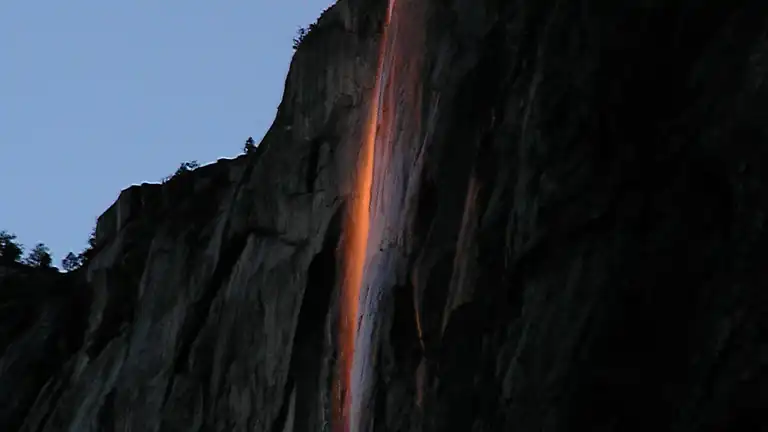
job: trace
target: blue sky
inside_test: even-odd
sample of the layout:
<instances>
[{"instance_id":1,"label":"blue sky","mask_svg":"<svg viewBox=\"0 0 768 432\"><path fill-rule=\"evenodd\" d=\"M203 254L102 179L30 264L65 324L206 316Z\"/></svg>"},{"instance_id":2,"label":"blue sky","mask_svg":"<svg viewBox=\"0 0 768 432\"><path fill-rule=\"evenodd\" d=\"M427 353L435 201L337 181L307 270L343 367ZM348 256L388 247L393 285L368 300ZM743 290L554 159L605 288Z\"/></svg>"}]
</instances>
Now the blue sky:
<instances>
[{"instance_id":1,"label":"blue sky","mask_svg":"<svg viewBox=\"0 0 768 432\"><path fill-rule=\"evenodd\" d=\"M0 228L15 233L28 250L39 241L51 247L56 266L68 251L82 251L97 216L112 204L122 189L145 181L154 182L172 173L182 161L197 160L202 164L239 153L246 138L251 135L258 142L274 119L292 54L292 40L298 27L311 23L335 0L0 0Z\"/></svg>"}]
</instances>

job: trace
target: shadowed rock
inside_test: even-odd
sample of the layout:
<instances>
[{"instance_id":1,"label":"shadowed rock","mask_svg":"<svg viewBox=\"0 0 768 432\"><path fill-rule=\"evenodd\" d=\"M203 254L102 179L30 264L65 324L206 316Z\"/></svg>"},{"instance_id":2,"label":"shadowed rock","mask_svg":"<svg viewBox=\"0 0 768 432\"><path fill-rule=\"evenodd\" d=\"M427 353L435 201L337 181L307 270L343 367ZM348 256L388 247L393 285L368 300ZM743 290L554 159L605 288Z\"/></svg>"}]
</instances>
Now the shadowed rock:
<instances>
[{"instance_id":1,"label":"shadowed rock","mask_svg":"<svg viewBox=\"0 0 768 432\"><path fill-rule=\"evenodd\" d=\"M768 134L768 9L763 1L476 1L398 0L393 12L386 58L371 207L372 218L360 322L365 341L357 355L362 431L688 431L761 430L768 427L768 293L766 286L768 182L763 179ZM339 293L345 219L378 63L386 1L341 0L323 15L295 54L275 122L254 152L199 168L160 185L131 186L98 220L96 252L84 268L68 274L19 267L0 269L0 431L331 431L334 379L338 366Z\"/></svg>"}]
</instances>

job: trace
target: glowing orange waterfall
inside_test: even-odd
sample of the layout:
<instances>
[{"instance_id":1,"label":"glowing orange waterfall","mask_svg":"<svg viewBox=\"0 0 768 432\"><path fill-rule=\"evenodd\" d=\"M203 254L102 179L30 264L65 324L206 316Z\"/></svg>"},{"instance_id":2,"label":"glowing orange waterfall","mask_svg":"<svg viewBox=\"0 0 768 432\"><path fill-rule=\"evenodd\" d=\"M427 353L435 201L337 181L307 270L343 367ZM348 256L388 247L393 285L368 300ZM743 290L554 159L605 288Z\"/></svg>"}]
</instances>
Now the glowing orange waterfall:
<instances>
[{"instance_id":1,"label":"glowing orange waterfall","mask_svg":"<svg viewBox=\"0 0 768 432\"><path fill-rule=\"evenodd\" d=\"M357 166L354 196L351 202L346 223L344 258L344 278L342 282L339 327L339 344L340 354L338 375L333 388L333 431L338 432L350 432L351 428L350 422L351 378L359 311L360 292L365 264L370 220L370 197L373 178L373 170L376 135L378 129L383 59L383 49L387 40L387 30L395 0L390 0L380 45L375 83Z\"/></svg>"}]
</instances>

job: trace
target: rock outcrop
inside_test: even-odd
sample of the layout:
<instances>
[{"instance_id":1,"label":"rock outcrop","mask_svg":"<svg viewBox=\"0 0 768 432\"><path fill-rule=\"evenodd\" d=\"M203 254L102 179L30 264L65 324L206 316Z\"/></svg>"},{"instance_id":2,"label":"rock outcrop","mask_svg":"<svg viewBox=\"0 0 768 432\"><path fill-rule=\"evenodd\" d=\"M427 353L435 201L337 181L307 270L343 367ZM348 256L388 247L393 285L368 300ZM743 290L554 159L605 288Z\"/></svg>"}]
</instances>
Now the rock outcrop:
<instances>
[{"instance_id":1,"label":"rock outcrop","mask_svg":"<svg viewBox=\"0 0 768 432\"><path fill-rule=\"evenodd\" d=\"M768 181L761 176L768 161L768 4L761 0L549 1L340 0L321 17L295 54L275 122L255 152L184 173L163 184L130 187L98 221L94 254L85 268L63 275L27 269L7 269L0 276L0 430L19 431L501 431L766 430L768 399L768 230ZM341 301L351 203L358 199L359 153L369 131L376 133L367 249L357 317L344 317ZM344 320L357 323L351 387L336 393L340 365L339 328ZM349 426L341 427L333 406L340 398L350 400Z\"/></svg>"}]
</instances>

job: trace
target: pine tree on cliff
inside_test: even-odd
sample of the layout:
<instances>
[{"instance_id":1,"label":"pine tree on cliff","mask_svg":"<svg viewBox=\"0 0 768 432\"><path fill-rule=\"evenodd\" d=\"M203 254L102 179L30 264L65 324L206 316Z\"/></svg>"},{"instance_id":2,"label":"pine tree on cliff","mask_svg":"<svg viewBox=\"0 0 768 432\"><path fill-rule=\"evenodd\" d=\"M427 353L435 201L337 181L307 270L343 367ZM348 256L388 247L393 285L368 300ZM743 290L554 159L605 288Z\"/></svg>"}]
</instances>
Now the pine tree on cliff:
<instances>
[{"instance_id":1,"label":"pine tree on cliff","mask_svg":"<svg viewBox=\"0 0 768 432\"><path fill-rule=\"evenodd\" d=\"M20 261L23 251L23 247L15 242L16 235L8 233L8 232L4 230L0 232L0 263L5 264L9 264Z\"/></svg>"},{"instance_id":2,"label":"pine tree on cliff","mask_svg":"<svg viewBox=\"0 0 768 432\"><path fill-rule=\"evenodd\" d=\"M50 268L52 263L52 259L49 248L42 243L38 243L30 252L27 258L26 257L25 263L33 267L42 268Z\"/></svg>"},{"instance_id":3,"label":"pine tree on cliff","mask_svg":"<svg viewBox=\"0 0 768 432\"><path fill-rule=\"evenodd\" d=\"M246 141L244 147L244 153L248 154L255 150L255 142L252 137L249 137Z\"/></svg>"},{"instance_id":4,"label":"pine tree on cliff","mask_svg":"<svg viewBox=\"0 0 768 432\"><path fill-rule=\"evenodd\" d=\"M84 264L90 260L94 256L96 247L97 246L96 239L96 226L94 226L89 236L88 245L78 256L79 267Z\"/></svg>"},{"instance_id":5,"label":"pine tree on cliff","mask_svg":"<svg viewBox=\"0 0 768 432\"><path fill-rule=\"evenodd\" d=\"M73 271L82 266L84 259L83 255L76 255L72 252L69 252L67 256L62 260L62 267L65 271L70 272L68 271Z\"/></svg>"}]
</instances>

